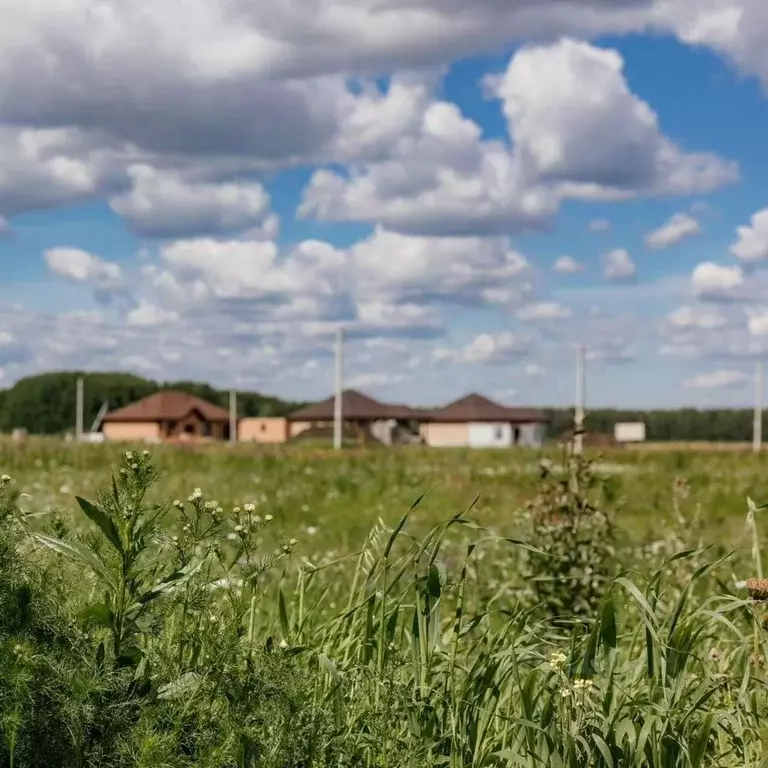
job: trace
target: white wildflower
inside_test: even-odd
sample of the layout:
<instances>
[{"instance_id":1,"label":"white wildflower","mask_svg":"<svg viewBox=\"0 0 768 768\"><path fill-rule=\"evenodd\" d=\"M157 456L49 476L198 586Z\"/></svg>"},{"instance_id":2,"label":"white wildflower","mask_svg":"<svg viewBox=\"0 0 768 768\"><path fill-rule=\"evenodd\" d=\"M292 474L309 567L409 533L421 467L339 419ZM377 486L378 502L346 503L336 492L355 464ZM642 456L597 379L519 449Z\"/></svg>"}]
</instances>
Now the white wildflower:
<instances>
[{"instance_id":1,"label":"white wildflower","mask_svg":"<svg viewBox=\"0 0 768 768\"><path fill-rule=\"evenodd\" d=\"M567 660L567 656L561 652L555 652L550 655L549 660L549 666L553 669L559 670L563 668Z\"/></svg>"},{"instance_id":2,"label":"white wildflower","mask_svg":"<svg viewBox=\"0 0 768 768\"><path fill-rule=\"evenodd\" d=\"M244 506L244 510L249 513L255 511L256 507L257 506L253 503L246 503Z\"/></svg>"}]
</instances>

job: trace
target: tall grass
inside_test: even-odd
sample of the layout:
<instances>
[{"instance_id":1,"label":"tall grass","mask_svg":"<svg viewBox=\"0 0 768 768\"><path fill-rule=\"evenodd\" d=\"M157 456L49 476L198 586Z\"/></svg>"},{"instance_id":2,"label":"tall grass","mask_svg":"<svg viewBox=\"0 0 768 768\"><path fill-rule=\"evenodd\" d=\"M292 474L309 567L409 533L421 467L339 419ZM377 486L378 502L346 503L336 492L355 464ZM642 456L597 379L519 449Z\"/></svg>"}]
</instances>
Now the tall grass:
<instances>
[{"instance_id":1,"label":"tall grass","mask_svg":"<svg viewBox=\"0 0 768 768\"><path fill-rule=\"evenodd\" d=\"M301 555L295 541L267 534L273 522L254 502L226 506L196 489L177 503L153 494L156 473L149 457L134 451L122 456L114 480L91 500L77 497L77 518L23 515L13 482L0 483L0 766L290 767L575 766L755 766L765 764L766 646L756 605L731 592L727 576L729 556L701 546L657 557L640 568L617 553L612 580L588 598L593 611L568 620L567 604L555 618L531 597L520 576L529 562L559 578L561 554L546 547L546 537L532 541L500 535L479 522L474 508L467 508L416 534L410 532L423 498L392 526L380 521L358 548L319 563ZM759 555L758 508L753 507L749 530Z\"/></svg>"}]
</instances>

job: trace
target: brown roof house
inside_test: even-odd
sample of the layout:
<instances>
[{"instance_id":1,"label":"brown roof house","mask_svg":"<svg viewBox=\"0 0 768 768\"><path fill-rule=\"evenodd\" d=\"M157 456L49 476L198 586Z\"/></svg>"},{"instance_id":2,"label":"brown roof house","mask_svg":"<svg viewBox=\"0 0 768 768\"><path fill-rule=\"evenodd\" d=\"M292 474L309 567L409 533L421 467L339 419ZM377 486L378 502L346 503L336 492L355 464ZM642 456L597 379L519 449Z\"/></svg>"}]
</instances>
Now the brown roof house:
<instances>
[{"instance_id":1,"label":"brown roof house","mask_svg":"<svg viewBox=\"0 0 768 768\"><path fill-rule=\"evenodd\" d=\"M523 446L538 447L542 445L548 419L542 411L530 408L509 407L493 401L481 395L472 393L441 408L424 412L420 431L422 439L427 445L447 447L468 447L479 448Z\"/></svg>"},{"instance_id":2,"label":"brown roof house","mask_svg":"<svg viewBox=\"0 0 768 768\"><path fill-rule=\"evenodd\" d=\"M169 390L156 393L129 405L108 413L103 420L102 427L106 439L114 441L140 441L157 442L162 441L219 440L228 439L230 430L229 414L226 409L185 392Z\"/></svg>"},{"instance_id":3,"label":"brown roof house","mask_svg":"<svg viewBox=\"0 0 768 768\"><path fill-rule=\"evenodd\" d=\"M352 437L359 442L377 442L389 444L395 440L399 425L414 421L420 421L422 413L403 405L391 405L383 403L356 390L350 389L342 391L341 402L342 418L345 438ZM313 404L294 412L289 417L291 439L316 436L324 438L332 434L335 408L335 396Z\"/></svg>"}]
</instances>

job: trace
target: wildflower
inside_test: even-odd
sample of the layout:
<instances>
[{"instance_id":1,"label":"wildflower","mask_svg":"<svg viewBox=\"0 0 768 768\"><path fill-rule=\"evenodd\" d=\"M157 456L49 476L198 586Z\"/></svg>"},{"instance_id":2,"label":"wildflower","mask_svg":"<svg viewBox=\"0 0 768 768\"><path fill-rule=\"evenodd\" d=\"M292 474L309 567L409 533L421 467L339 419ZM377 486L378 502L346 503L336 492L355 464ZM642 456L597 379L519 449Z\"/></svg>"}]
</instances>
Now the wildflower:
<instances>
[{"instance_id":1,"label":"wildflower","mask_svg":"<svg viewBox=\"0 0 768 768\"><path fill-rule=\"evenodd\" d=\"M294 538L291 538L289 543L291 547L292 546L296 546L298 544L298 540Z\"/></svg>"},{"instance_id":2,"label":"wildflower","mask_svg":"<svg viewBox=\"0 0 768 768\"><path fill-rule=\"evenodd\" d=\"M192 496L192 500L196 500L202 498L203 494L202 489L198 487L193 490Z\"/></svg>"},{"instance_id":3,"label":"wildflower","mask_svg":"<svg viewBox=\"0 0 768 768\"><path fill-rule=\"evenodd\" d=\"M563 668L567 660L567 656L561 652L555 652L550 655L549 660L549 665L552 669L559 670Z\"/></svg>"},{"instance_id":4,"label":"wildflower","mask_svg":"<svg viewBox=\"0 0 768 768\"><path fill-rule=\"evenodd\" d=\"M561 697L566 698L570 697L572 693L571 689L567 686L564 686L560 688L559 693Z\"/></svg>"},{"instance_id":5,"label":"wildflower","mask_svg":"<svg viewBox=\"0 0 768 768\"><path fill-rule=\"evenodd\" d=\"M243 532L244 529L242 525L236 525L234 529L237 533Z\"/></svg>"},{"instance_id":6,"label":"wildflower","mask_svg":"<svg viewBox=\"0 0 768 768\"><path fill-rule=\"evenodd\" d=\"M723 653L720 649L716 648L711 648L708 655L709 660L716 663L721 661L723 658Z\"/></svg>"},{"instance_id":7,"label":"wildflower","mask_svg":"<svg viewBox=\"0 0 768 768\"><path fill-rule=\"evenodd\" d=\"M594 686L594 682L592 680L579 678L574 680L573 685L575 691L587 692Z\"/></svg>"},{"instance_id":8,"label":"wildflower","mask_svg":"<svg viewBox=\"0 0 768 768\"><path fill-rule=\"evenodd\" d=\"M126 460L130 461L133 460L133 454L131 451L127 451L124 455Z\"/></svg>"},{"instance_id":9,"label":"wildflower","mask_svg":"<svg viewBox=\"0 0 768 768\"><path fill-rule=\"evenodd\" d=\"M241 508L239 506L235 506L233 509L233 513L235 514L239 514L241 512Z\"/></svg>"},{"instance_id":10,"label":"wildflower","mask_svg":"<svg viewBox=\"0 0 768 768\"><path fill-rule=\"evenodd\" d=\"M749 596L752 600L760 602L768 601L768 579L762 579L752 578L747 580L746 586L748 591Z\"/></svg>"},{"instance_id":11,"label":"wildflower","mask_svg":"<svg viewBox=\"0 0 768 768\"><path fill-rule=\"evenodd\" d=\"M183 503L178 499L177 499L173 501L173 506L179 509L183 509Z\"/></svg>"},{"instance_id":12,"label":"wildflower","mask_svg":"<svg viewBox=\"0 0 768 768\"><path fill-rule=\"evenodd\" d=\"M121 468L120 470L120 474L123 475L127 475L127 471L125 468Z\"/></svg>"},{"instance_id":13,"label":"wildflower","mask_svg":"<svg viewBox=\"0 0 768 768\"><path fill-rule=\"evenodd\" d=\"M255 511L256 507L257 506L253 503L246 503L244 506L244 510L249 513Z\"/></svg>"},{"instance_id":14,"label":"wildflower","mask_svg":"<svg viewBox=\"0 0 768 768\"><path fill-rule=\"evenodd\" d=\"M12 482L12 478L7 474L3 474L0 478L0 484L4 485L9 483Z\"/></svg>"},{"instance_id":15,"label":"wildflower","mask_svg":"<svg viewBox=\"0 0 768 768\"><path fill-rule=\"evenodd\" d=\"M279 646L280 648L284 650L288 648L289 646L286 640L284 639L280 641Z\"/></svg>"},{"instance_id":16,"label":"wildflower","mask_svg":"<svg viewBox=\"0 0 768 768\"><path fill-rule=\"evenodd\" d=\"M274 516L267 514L264 519L267 523L272 521Z\"/></svg>"},{"instance_id":17,"label":"wildflower","mask_svg":"<svg viewBox=\"0 0 768 768\"><path fill-rule=\"evenodd\" d=\"M302 511L304 512L308 512L309 510L309 506L306 504L305 503L302 507Z\"/></svg>"},{"instance_id":18,"label":"wildflower","mask_svg":"<svg viewBox=\"0 0 768 768\"><path fill-rule=\"evenodd\" d=\"M318 531L317 527L313 526L308 526L306 529L306 533L311 536L315 535Z\"/></svg>"},{"instance_id":19,"label":"wildflower","mask_svg":"<svg viewBox=\"0 0 768 768\"><path fill-rule=\"evenodd\" d=\"M142 453L142 455L146 458L150 456L150 452L147 450L143 450Z\"/></svg>"}]
</instances>

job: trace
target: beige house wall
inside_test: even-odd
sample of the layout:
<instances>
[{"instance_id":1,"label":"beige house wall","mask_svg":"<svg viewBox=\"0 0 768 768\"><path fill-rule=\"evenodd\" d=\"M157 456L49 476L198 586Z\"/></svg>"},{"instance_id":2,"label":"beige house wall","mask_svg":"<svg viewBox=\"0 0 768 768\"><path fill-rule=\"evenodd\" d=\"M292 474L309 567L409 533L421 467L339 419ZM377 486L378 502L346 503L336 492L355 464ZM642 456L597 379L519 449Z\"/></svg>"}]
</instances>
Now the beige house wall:
<instances>
[{"instance_id":1,"label":"beige house wall","mask_svg":"<svg viewBox=\"0 0 768 768\"><path fill-rule=\"evenodd\" d=\"M160 438L160 428L158 423L150 422L108 422L103 424L102 430L106 440L113 441L139 442L146 441L150 441L157 442Z\"/></svg>"},{"instance_id":2,"label":"beige house wall","mask_svg":"<svg viewBox=\"0 0 768 768\"><path fill-rule=\"evenodd\" d=\"M442 447L460 447L469 445L469 428L467 423L431 423L427 422L420 425L420 436L428 446Z\"/></svg>"},{"instance_id":3,"label":"beige house wall","mask_svg":"<svg viewBox=\"0 0 768 768\"><path fill-rule=\"evenodd\" d=\"M264 417L260 418L244 418L240 420L238 427L238 439L242 441L251 441L261 443L283 443L287 441L289 432L289 426L286 418L272 417Z\"/></svg>"}]
</instances>

